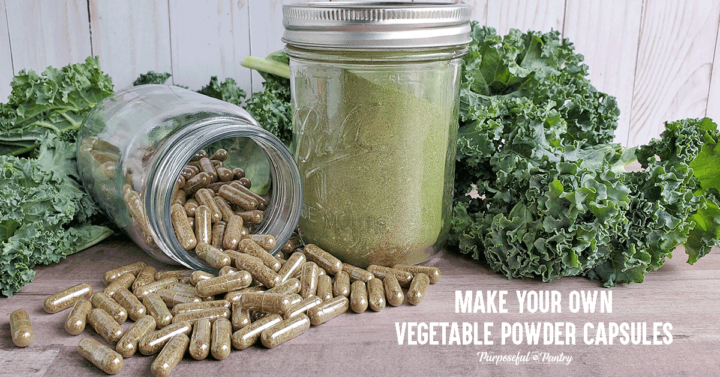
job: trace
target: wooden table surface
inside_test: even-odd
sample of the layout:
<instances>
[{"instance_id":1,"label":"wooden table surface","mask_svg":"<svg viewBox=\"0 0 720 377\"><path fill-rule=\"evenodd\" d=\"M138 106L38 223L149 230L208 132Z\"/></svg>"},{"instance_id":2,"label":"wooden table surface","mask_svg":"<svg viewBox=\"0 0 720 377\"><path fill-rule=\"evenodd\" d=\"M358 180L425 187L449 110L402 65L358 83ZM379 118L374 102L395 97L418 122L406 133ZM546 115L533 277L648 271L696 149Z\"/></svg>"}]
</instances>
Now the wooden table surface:
<instances>
[{"instance_id":1,"label":"wooden table surface","mask_svg":"<svg viewBox=\"0 0 720 377\"><path fill-rule=\"evenodd\" d=\"M644 283L613 288L613 313L571 314L563 303L563 314L518 313L516 290L558 290L565 301L572 290L604 290L595 282L580 278L565 278L549 283L534 281L509 281L468 257L449 251L442 252L427 263L441 268L443 276L440 282L430 286L425 299L419 306L388 307L377 313L369 311L362 314L347 313L321 326L312 328L300 337L270 350L258 345L242 351L234 350L225 361L212 360L196 361L187 356L173 371L172 376L284 375L289 376L359 375L482 376L514 375L521 376L566 375L575 376L718 376L720 372L720 256L716 250L692 266L687 265L685 255L678 249L675 258L658 271L647 275ZM106 270L141 260L161 270L174 268L154 261L129 241L118 240L105 243L69 257L57 265L37 268L35 280L13 297L0 299L0 376L92 376L105 374L79 355L76 346L86 335L104 341L89 328L79 336L68 336L63 326L68 310L50 316L42 310L42 302L46 296L81 282L88 282L97 291L103 289L102 276ZM493 345L398 345L395 322L479 322L493 322ZM587 322L649 322L672 322L673 343L668 345L585 345L582 340L582 325ZM500 345L500 322L541 322L574 322L578 328L577 345ZM508 314L455 314L455 290L508 290ZM537 352L574 357L568 365L535 363L498 365L479 362L478 352L489 352L499 355ZM30 314L35 334L35 341L25 349L15 347L10 340L8 319L11 312L21 307ZM154 357L138 355L125 359L120 376L151 376L150 367Z\"/></svg>"}]
</instances>

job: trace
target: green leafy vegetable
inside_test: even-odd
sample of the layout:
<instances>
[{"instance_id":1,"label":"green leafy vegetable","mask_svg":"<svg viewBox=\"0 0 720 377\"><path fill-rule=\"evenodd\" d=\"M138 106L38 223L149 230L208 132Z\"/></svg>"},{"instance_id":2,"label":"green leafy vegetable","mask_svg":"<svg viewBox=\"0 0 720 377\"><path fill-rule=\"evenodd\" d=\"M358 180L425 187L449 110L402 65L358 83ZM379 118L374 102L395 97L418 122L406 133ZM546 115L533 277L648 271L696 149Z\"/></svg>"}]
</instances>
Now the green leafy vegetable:
<instances>
[{"instance_id":1,"label":"green leafy vegetable","mask_svg":"<svg viewBox=\"0 0 720 377\"><path fill-rule=\"evenodd\" d=\"M143 85L148 84L165 84L168 79L172 76L171 74L166 72L164 73L157 73L153 71L149 71L148 73L142 74L133 82L133 86Z\"/></svg>"},{"instance_id":2,"label":"green leafy vegetable","mask_svg":"<svg viewBox=\"0 0 720 377\"><path fill-rule=\"evenodd\" d=\"M210 80L209 84L200 89L198 93L202 94L218 99L240 106L242 105L242 102L246 95L245 91L239 87L234 79L228 78L223 82L221 83L216 76L212 76Z\"/></svg>"}]
</instances>

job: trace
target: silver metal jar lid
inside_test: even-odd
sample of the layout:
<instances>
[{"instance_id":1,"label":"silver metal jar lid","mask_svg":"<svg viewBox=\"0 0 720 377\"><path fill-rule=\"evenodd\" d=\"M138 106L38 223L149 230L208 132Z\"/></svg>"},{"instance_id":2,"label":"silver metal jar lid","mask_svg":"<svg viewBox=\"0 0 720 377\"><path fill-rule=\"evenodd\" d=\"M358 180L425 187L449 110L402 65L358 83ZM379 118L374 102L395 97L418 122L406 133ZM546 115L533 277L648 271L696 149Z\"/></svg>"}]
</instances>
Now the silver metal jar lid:
<instances>
[{"instance_id":1,"label":"silver metal jar lid","mask_svg":"<svg viewBox=\"0 0 720 377\"><path fill-rule=\"evenodd\" d=\"M283 6L283 24L285 28L282 42L302 47L361 50L392 49L410 49L436 47L450 47L470 43L470 25L471 9L469 5L441 3L356 2L317 2L313 3L292 4Z\"/></svg>"}]
</instances>

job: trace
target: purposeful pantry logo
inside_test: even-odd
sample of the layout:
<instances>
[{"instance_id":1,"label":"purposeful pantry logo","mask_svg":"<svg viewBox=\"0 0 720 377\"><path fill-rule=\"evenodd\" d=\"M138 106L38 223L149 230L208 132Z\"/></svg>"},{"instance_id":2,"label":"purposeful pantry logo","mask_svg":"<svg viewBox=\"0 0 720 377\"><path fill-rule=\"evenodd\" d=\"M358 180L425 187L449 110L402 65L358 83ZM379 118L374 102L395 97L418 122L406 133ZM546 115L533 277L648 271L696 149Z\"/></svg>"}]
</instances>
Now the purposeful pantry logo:
<instances>
[{"instance_id":1,"label":"purposeful pantry logo","mask_svg":"<svg viewBox=\"0 0 720 377\"><path fill-rule=\"evenodd\" d=\"M551 364L568 365L573 361L573 356L562 353L556 354L552 354L548 352L543 352L537 351L524 353L518 352L515 354L500 354L492 352L481 351L476 353L481 364L513 364L517 365L524 364Z\"/></svg>"}]
</instances>

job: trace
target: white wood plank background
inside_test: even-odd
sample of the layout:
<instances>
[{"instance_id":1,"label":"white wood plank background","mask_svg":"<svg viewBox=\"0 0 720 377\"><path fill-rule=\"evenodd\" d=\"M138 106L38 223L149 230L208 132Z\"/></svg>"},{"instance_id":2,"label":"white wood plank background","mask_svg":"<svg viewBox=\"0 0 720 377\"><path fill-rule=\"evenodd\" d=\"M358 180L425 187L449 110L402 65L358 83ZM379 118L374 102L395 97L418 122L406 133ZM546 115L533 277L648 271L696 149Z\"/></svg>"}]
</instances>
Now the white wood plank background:
<instances>
[{"instance_id":1,"label":"white wood plank background","mask_svg":"<svg viewBox=\"0 0 720 377\"><path fill-rule=\"evenodd\" d=\"M90 54L99 55L103 69L112 76L117 89L128 87L138 74L151 70L173 73L173 82L197 89L206 84L212 75L234 78L248 93L262 90L262 78L239 64L246 55L263 56L282 48L282 5L295 0L0 0L0 101L6 100L12 75L23 69L43 70L48 65L59 66L81 61ZM573 42L589 66L591 80L598 89L616 96L621 110L621 116L615 140L626 145L638 145L659 134L665 120L705 116L720 118L720 71L713 69L714 62L720 57L718 35L720 20L720 0L651 1L643 0L442 0L470 4L473 8L473 19L506 33L510 28L559 31Z\"/></svg>"}]
</instances>

